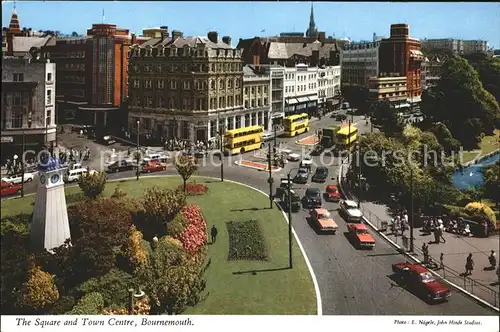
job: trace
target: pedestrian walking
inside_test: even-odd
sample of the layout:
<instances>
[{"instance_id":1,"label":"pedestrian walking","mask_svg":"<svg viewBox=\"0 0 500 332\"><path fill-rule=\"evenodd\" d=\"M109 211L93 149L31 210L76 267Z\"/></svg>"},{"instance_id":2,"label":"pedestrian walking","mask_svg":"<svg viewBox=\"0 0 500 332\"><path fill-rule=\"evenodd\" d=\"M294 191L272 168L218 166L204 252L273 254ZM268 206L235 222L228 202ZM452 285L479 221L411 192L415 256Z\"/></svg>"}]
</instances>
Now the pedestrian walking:
<instances>
[{"instance_id":1,"label":"pedestrian walking","mask_svg":"<svg viewBox=\"0 0 500 332\"><path fill-rule=\"evenodd\" d=\"M465 273L466 277L467 275L471 275L474 267L474 263L472 255L472 253L469 253L468 258L467 256L465 268L466 269Z\"/></svg>"},{"instance_id":2,"label":"pedestrian walking","mask_svg":"<svg viewBox=\"0 0 500 332\"><path fill-rule=\"evenodd\" d=\"M494 270L496 267L497 263L496 258L496 254L494 250L491 250L491 253L489 257L489 261L491 269L492 270Z\"/></svg>"},{"instance_id":3,"label":"pedestrian walking","mask_svg":"<svg viewBox=\"0 0 500 332\"><path fill-rule=\"evenodd\" d=\"M429 261L429 254L428 245L424 242L422 246L422 250L424 259L424 264L428 263Z\"/></svg>"},{"instance_id":4,"label":"pedestrian walking","mask_svg":"<svg viewBox=\"0 0 500 332\"><path fill-rule=\"evenodd\" d=\"M218 233L218 231L215 225L213 225L211 229L211 242L212 244L216 242L216 238Z\"/></svg>"},{"instance_id":5,"label":"pedestrian walking","mask_svg":"<svg viewBox=\"0 0 500 332\"><path fill-rule=\"evenodd\" d=\"M440 255L440 269L444 270L444 255L442 252Z\"/></svg>"},{"instance_id":6,"label":"pedestrian walking","mask_svg":"<svg viewBox=\"0 0 500 332\"><path fill-rule=\"evenodd\" d=\"M439 238L444 242L442 243L446 243L446 241L443 235L444 235L444 228L443 221L441 220L439 220L439 228L438 226L439 232Z\"/></svg>"}]
</instances>

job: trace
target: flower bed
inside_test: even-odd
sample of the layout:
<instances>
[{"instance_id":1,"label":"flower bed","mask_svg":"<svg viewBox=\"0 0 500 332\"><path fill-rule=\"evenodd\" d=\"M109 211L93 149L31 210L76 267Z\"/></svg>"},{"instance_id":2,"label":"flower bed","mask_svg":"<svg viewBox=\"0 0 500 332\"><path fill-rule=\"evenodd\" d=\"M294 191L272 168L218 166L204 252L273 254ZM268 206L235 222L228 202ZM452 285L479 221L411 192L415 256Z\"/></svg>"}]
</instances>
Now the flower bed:
<instances>
[{"instance_id":1,"label":"flower bed","mask_svg":"<svg viewBox=\"0 0 500 332\"><path fill-rule=\"evenodd\" d=\"M190 184L186 184L186 190L185 192L190 196L194 196L201 195L205 194L208 190L208 188L206 185L202 184L192 183L188 183ZM184 189L182 185L181 184L178 188L178 190L183 191Z\"/></svg>"},{"instance_id":2,"label":"flower bed","mask_svg":"<svg viewBox=\"0 0 500 332\"><path fill-rule=\"evenodd\" d=\"M181 213L187 223L187 225L184 230L177 238L181 241L183 246L186 251L192 254L196 254L207 242L207 227L206 222L201 213L199 206L195 205L186 205L181 211Z\"/></svg>"},{"instance_id":3,"label":"flower bed","mask_svg":"<svg viewBox=\"0 0 500 332\"><path fill-rule=\"evenodd\" d=\"M226 223L229 235L229 249L228 260L259 260L264 261L268 260L268 254L267 249L259 223L255 220L250 220L246 221L233 221Z\"/></svg>"}]
</instances>

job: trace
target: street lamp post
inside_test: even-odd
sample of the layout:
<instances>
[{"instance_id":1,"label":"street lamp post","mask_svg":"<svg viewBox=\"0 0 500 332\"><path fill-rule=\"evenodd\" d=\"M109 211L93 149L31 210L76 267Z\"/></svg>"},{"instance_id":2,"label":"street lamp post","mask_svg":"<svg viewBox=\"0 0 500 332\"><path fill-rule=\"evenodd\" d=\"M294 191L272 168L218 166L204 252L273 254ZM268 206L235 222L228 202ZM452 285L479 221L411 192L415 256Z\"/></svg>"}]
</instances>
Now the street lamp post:
<instances>
[{"instance_id":1,"label":"street lamp post","mask_svg":"<svg viewBox=\"0 0 500 332\"><path fill-rule=\"evenodd\" d=\"M274 130L274 148L278 147L277 146L277 126L278 128L277 124L274 124L273 128Z\"/></svg>"},{"instance_id":2,"label":"street lamp post","mask_svg":"<svg viewBox=\"0 0 500 332\"><path fill-rule=\"evenodd\" d=\"M145 296L145 292L141 290L140 286L136 294L134 288L129 288L128 291L128 302L127 304L128 314L131 315L133 314L134 304L136 299L139 300Z\"/></svg>"},{"instance_id":3,"label":"street lamp post","mask_svg":"<svg viewBox=\"0 0 500 332\"><path fill-rule=\"evenodd\" d=\"M268 170L269 176L268 180L269 186L269 191L270 209L274 208L273 207L273 183L274 181L272 177L272 155L271 148L272 150L271 143L269 143L268 148L268 156L267 154L268 160Z\"/></svg>"},{"instance_id":4,"label":"street lamp post","mask_svg":"<svg viewBox=\"0 0 500 332\"><path fill-rule=\"evenodd\" d=\"M139 178L139 164L140 160L139 147L139 139L140 141L139 134L140 122L138 119L136 123L137 127L137 134L136 153L136 179L138 182Z\"/></svg>"},{"instance_id":5,"label":"street lamp post","mask_svg":"<svg viewBox=\"0 0 500 332\"><path fill-rule=\"evenodd\" d=\"M221 182L224 182L224 161L223 156L224 152L223 147L223 142L224 126L219 123L220 128L219 133L219 138L220 156L220 174Z\"/></svg>"}]
</instances>

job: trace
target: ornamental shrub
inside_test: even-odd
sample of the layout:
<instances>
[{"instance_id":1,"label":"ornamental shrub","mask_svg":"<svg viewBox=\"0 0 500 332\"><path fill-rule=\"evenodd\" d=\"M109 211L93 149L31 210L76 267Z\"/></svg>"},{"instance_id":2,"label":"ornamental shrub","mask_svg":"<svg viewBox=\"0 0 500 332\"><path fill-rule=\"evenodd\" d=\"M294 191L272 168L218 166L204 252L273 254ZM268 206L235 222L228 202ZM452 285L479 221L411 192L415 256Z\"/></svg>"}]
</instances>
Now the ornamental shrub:
<instances>
[{"instance_id":1,"label":"ornamental shrub","mask_svg":"<svg viewBox=\"0 0 500 332\"><path fill-rule=\"evenodd\" d=\"M488 222L495 230L499 228L497 223L496 216L492 209L488 205L481 202L471 202L465 206L464 211L466 213L470 216L480 218Z\"/></svg>"},{"instance_id":2,"label":"ornamental shrub","mask_svg":"<svg viewBox=\"0 0 500 332\"><path fill-rule=\"evenodd\" d=\"M92 292L82 297L73 308L73 309L66 314L73 315L97 315L101 314L104 306L104 302L103 298L101 294L96 292Z\"/></svg>"},{"instance_id":3,"label":"ornamental shrub","mask_svg":"<svg viewBox=\"0 0 500 332\"><path fill-rule=\"evenodd\" d=\"M28 280L23 285L19 293L17 304L22 308L26 308L37 312L50 306L56 302L59 298L59 292L55 284L53 276L43 270L32 262L28 274Z\"/></svg>"},{"instance_id":4,"label":"ornamental shrub","mask_svg":"<svg viewBox=\"0 0 500 332\"><path fill-rule=\"evenodd\" d=\"M107 179L107 176L105 172L100 172L95 171L91 172L88 172L80 176L78 183L83 192L84 192L85 196L91 199L95 199L104 191Z\"/></svg>"},{"instance_id":5,"label":"ornamental shrub","mask_svg":"<svg viewBox=\"0 0 500 332\"><path fill-rule=\"evenodd\" d=\"M193 183L188 183L190 184L186 184L185 191L188 196L196 196L205 194L208 190L207 186L203 184ZM178 190L184 190L183 185L178 186Z\"/></svg>"},{"instance_id":6,"label":"ornamental shrub","mask_svg":"<svg viewBox=\"0 0 500 332\"><path fill-rule=\"evenodd\" d=\"M201 213L199 206L193 205L187 205L181 210L182 215L186 221L187 225L182 233L176 237L181 241L185 250L191 254L197 253L207 242L207 229L206 222Z\"/></svg>"}]
</instances>

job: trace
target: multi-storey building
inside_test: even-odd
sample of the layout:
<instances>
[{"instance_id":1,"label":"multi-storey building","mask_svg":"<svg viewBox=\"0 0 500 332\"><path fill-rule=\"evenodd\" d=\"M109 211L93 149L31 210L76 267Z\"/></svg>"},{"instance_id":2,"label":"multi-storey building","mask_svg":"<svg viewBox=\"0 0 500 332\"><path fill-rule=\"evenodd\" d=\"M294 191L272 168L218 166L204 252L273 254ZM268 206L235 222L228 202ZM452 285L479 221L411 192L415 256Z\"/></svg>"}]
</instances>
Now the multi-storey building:
<instances>
[{"instance_id":1,"label":"multi-storey building","mask_svg":"<svg viewBox=\"0 0 500 332\"><path fill-rule=\"evenodd\" d=\"M245 113L245 122L243 126L244 127L251 125L262 125L266 130L270 130L271 118L271 92L270 88L271 86L270 75L262 70L258 71L254 68L250 66L243 66L243 106ZM232 122L228 121L228 129L233 129Z\"/></svg>"},{"instance_id":2,"label":"multi-storey building","mask_svg":"<svg viewBox=\"0 0 500 332\"><path fill-rule=\"evenodd\" d=\"M485 53L488 49L488 42L483 40L464 40L449 38L443 38L441 39L427 39L421 40L422 47L429 51L434 50L448 50L456 54L468 54L477 52L481 52Z\"/></svg>"},{"instance_id":3,"label":"multi-storey building","mask_svg":"<svg viewBox=\"0 0 500 332\"><path fill-rule=\"evenodd\" d=\"M285 114L284 109L285 111L285 68L277 65L268 65L266 66L262 66L265 70L269 72L271 79L271 112L272 126L278 125L282 124L282 120Z\"/></svg>"},{"instance_id":4,"label":"multi-storey building","mask_svg":"<svg viewBox=\"0 0 500 332\"><path fill-rule=\"evenodd\" d=\"M243 106L243 64L241 60L241 51L230 47L231 37L224 37L220 41L217 32L209 32L207 37L190 37L172 36L172 38L154 38L140 45L133 45L131 49L129 71L129 131L137 133L137 121L139 125L139 134L161 140L173 137L190 140L209 140L215 138L219 132L227 128L239 128L246 123L247 113L254 113L254 110L245 110Z\"/></svg>"},{"instance_id":5,"label":"multi-storey building","mask_svg":"<svg viewBox=\"0 0 500 332\"><path fill-rule=\"evenodd\" d=\"M136 38L135 35L130 35L128 29L122 29L112 24L93 24L91 29L87 29L87 36L80 38L64 38L58 39L55 45L43 47L41 49L42 57L52 59L57 65L58 76L61 81L58 97L58 104L60 119L66 114L70 117L76 116L78 123L91 124L99 127L118 126L127 126L126 113L122 105L126 101L128 87L127 83L128 53L131 43L140 43L149 38Z\"/></svg>"},{"instance_id":6,"label":"multi-storey building","mask_svg":"<svg viewBox=\"0 0 500 332\"><path fill-rule=\"evenodd\" d=\"M438 80L440 79L442 62L438 56L430 56L425 58L425 60L422 64L422 73L424 73L422 80L422 85L423 89L430 87L435 85Z\"/></svg>"},{"instance_id":7,"label":"multi-storey building","mask_svg":"<svg viewBox=\"0 0 500 332\"><path fill-rule=\"evenodd\" d=\"M53 149L56 139L55 105L56 85L56 65L48 61L33 61L29 55L24 58L10 57L3 57L2 62L1 127L1 140L2 156L10 158L17 153L21 156L23 135L26 149L40 151L44 145Z\"/></svg>"},{"instance_id":8,"label":"multi-storey building","mask_svg":"<svg viewBox=\"0 0 500 332\"><path fill-rule=\"evenodd\" d=\"M361 43L352 43L348 45L345 45L341 52L340 59L341 57L342 84L348 84L368 87L369 77L377 77L379 73L379 50L381 41L375 41L377 42Z\"/></svg>"},{"instance_id":9,"label":"multi-storey building","mask_svg":"<svg viewBox=\"0 0 500 332\"><path fill-rule=\"evenodd\" d=\"M462 41L463 49L463 53L465 54L476 53L480 52L481 53L486 53L488 50L488 42L483 40L464 40Z\"/></svg>"},{"instance_id":10,"label":"multi-storey building","mask_svg":"<svg viewBox=\"0 0 500 332\"><path fill-rule=\"evenodd\" d=\"M369 88L370 96L372 101L387 100L394 103L396 108L409 107L409 104L406 103L407 99L407 80L405 76L401 77L396 76L392 77L373 77L369 79Z\"/></svg>"},{"instance_id":11,"label":"multi-storey building","mask_svg":"<svg viewBox=\"0 0 500 332\"><path fill-rule=\"evenodd\" d=\"M335 106L340 104L341 82L341 66L327 66L325 67L318 67L318 106L324 109L331 110Z\"/></svg>"},{"instance_id":12,"label":"multi-storey building","mask_svg":"<svg viewBox=\"0 0 500 332\"><path fill-rule=\"evenodd\" d=\"M286 116L298 113L307 112L311 113L315 111L318 99L318 67L309 67L305 64L298 64L294 67L285 67L285 116Z\"/></svg>"}]
</instances>

